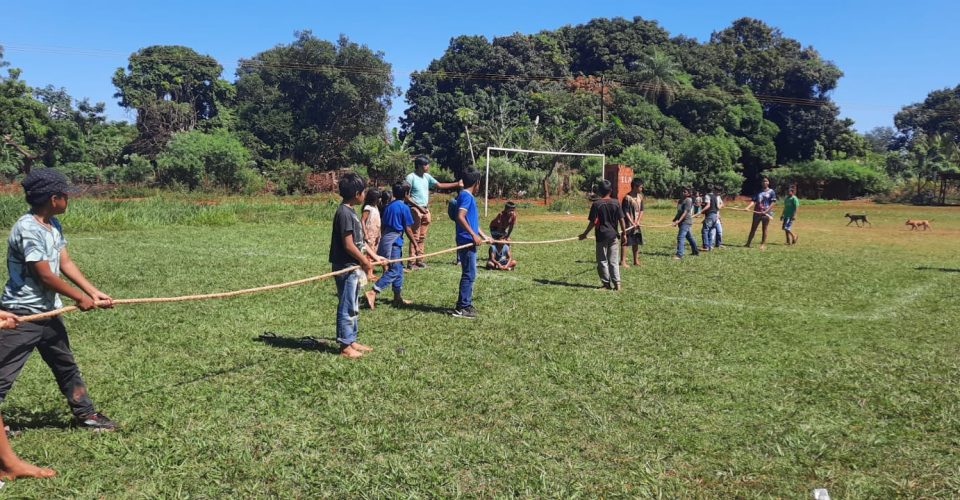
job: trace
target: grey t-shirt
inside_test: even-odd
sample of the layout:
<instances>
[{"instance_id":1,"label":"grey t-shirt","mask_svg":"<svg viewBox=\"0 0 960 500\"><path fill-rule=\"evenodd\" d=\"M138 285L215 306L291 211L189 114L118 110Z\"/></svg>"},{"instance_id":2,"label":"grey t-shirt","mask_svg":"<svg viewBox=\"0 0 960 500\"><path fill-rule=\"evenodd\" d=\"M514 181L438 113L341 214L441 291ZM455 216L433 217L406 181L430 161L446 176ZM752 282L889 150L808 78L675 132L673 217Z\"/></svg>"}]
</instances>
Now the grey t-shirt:
<instances>
[{"instance_id":1,"label":"grey t-shirt","mask_svg":"<svg viewBox=\"0 0 960 500\"><path fill-rule=\"evenodd\" d=\"M60 276L60 251L66 246L67 242L62 233L60 222L55 217L50 220L52 228L45 227L33 215L28 213L19 218L14 225L8 238L7 268L9 278L6 283L0 303L5 310L24 310L36 313L48 311L62 307L62 301L56 292L44 286L33 274L27 264L31 262L46 261L54 274Z\"/></svg>"},{"instance_id":2,"label":"grey t-shirt","mask_svg":"<svg viewBox=\"0 0 960 500\"><path fill-rule=\"evenodd\" d=\"M691 197L687 197L678 203L677 213L674 220L679 220L680 225L693 225L693 201Z\"/></svg>"}]
</instances>

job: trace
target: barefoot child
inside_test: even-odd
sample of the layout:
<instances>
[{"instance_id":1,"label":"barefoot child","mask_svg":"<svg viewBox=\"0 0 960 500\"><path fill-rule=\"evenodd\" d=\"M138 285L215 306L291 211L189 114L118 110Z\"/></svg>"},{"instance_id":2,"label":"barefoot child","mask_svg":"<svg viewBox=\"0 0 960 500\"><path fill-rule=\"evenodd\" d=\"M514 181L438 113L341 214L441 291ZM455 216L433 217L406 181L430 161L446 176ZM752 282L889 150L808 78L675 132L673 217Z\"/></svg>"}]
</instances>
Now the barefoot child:
<instances>
[{"instance_id":1,"label":"barefoot child","mask_svg":"<svg viewBox=\"0 0 960 500\"><path fill-rule=\"evenodd\" d=\"M401 258L404 242L404 233L411 241L411 246L414 250L414 256L419 254L419 247L412 229L414 218L406 201L410 192L410 185L405 181L399 181L392 186L394 200L385 208L382 220L382 235L377 254L394 261ZM374 308L377 295L391 285L393 292L393 306L408 306L411 302L402 298L402 291L404 268L402 262L393 262L374 285L372 290L366 292L365 297L369 307Z\"/></svg>"},{"instance_id":2,"label":"barefoot child","mask_svg":"<svg viewBox=\"0 0 960 500\"><path fill-rule=\"evenodd\" d=\"M750 232L745 247L750 248L758 227L762 225L762 234L760 250L764 250L766 247L768 225L774 214L773 210L777 199L775 191L770 188L769 178L765 177L762 180L763 189L754 196L746 208L747 211L753 210L753 217Z\"/></svg>"},{"instance_id":3,"label":"barefoot child","mask_svg":"<svg viewBox=\"0 0 960 500\"><path fill-rule=\"evenodd\" d=\"M509 240L511 234L514 228L517 218L515 210L516 206L513 201L507 201L503 210L494 217L489 226L491 237L495 240Z\"/></svg>"},{"instance_id":4,"label":"barefoot child","mask_svg":"<svg viewBox=\"0 0 960 500\"><path fill-rule=\"evenodd\" d=\"M333 272L358 265L362 270L336 275L335 280L339 300L337 309L336 328L336 335L341 355L348 358L358 358L373 349L357 342L359 306L359 301L362 273L372 276L373 262L364 254L365 242L363 227L354 209L354 205L363 202L365 182L359 175L353 172L348 172L342 176L338 184L338 190L343 200L335 212L333 223L329 259Z\"/></svg>"},{"instance_id":5,"label":"barefoot child","mask_svg":"<svg viewBox=\"0 0 960 500\"><path fill-rule=\"evenodd\" d=\"M684 187L682 191L682 197L678 202L677 211L671 225L678 226L677 245L677 249L673 259L678 260L683 257L685 249L684 247L685 241L690 243L692 255L697 256L699 252L696 241L692 233L694 202L691 196L692 189L688 187Z\"/></svg>"},{"instance_id":6,"label":"barefoot child","mask_svg":"<svg viewBox=\"0 0 960 500\"><path fill-rule=\"evenodd\" d=\"M376 260L380 260L377 251L381 237L381 208L380 203L382 198L379 190L375 188L369 188L366 193L363 205L361 220L364 229L365 241L365 250L368 256Z\"/></svg>"},{"instance_id":7,"label":"barefoot child","mask_svg":"<svg viewBox=\"0 0 960 500\"><path fill-rule=\"evenodd\" d=\"M9 443L6 432L3 431L4 427L2 416L0 416L0 480L9 480L24 477L32 477L45 478L54 476L56 473L53 469L39 467L24 461L16 455ZM17 326L17 316L9 312L0 310L0 329L7 330L14 330Z\"/></svg>"},{"instance_id":8,"label":"barefoot child","mask_svg":"<svg viewBox=\"0 0 960 500\"><path fill-rule=\"evenodd\" d=\"M602 197L593 202L588 218L589 222L583 233L578 236L580 240L586 239L591 229L595 229L597 267L602 287L606 289L621 290L621 285L619 265L620 260L619 253L626 227L624 220L624 215L618 202L611 198L612 184L607 180L603 180L598 188L598 194Z\"/></svg>"},{"instance_id":9,"label":"barefoot child","mask_svg":"<svg viewBox=\"0 0 960 500\"><path fill-rule=\"evenodd\" d=\"M462 270L459 286L458 297L453 316L461 318L474 319L478 316L472 302L472 295L474 282L476 278L477 252L477 247L489 239L479 228L479 215L474 195L479 185L480 173L471 168L461 174L462 188L457 196L455 204L456 212L450 207L449 215L455 215L456 231L456 242L457 246L472 244L472 246L458 250L458 255Z\"/></svg>"},{"instance_id":10,"label":"barefoot child","mask_svg":"<svg viewBox=\"0 0 960 500\"><path fill-rule=\"evenodd\" d=\"M792 225L796 218L796 214L799 207L799 201L796 195L796 186L790 186L788 190L788 196L785 200L783 213L780 218L783 222L782 227L785 233L787 245L796 244L798 237L792 230Z\"/></svg>"},{"instance_id":11,"label":"barefoot child","mask_svg":"<svg viewBox=\"0 0 960 500\"><path fill-rule=\"evenodd\" d=\"M22 182L30 210L14 224L8 239L7 268L9 275L0 303L3 310L20 316L51 311L62 307L60 293L73 299L79 309L85 311L112 305L112 299L92 285L69 256L58 216L67 210L69 185L65 176L51 167L31 171ZM20 324L0 330L0 402L4 399L35 347L52 371L72 411L75 425L96 430L114 430L117 424L95 409L72 353L64 322L60 316ZM79 288L70 285L61 277L61 273Z\"/></svg>"},{"instance_id":12,"label":"barefoot child","mask_svg":"<svg viewBox=\"0 0 960 500\"><path fill-rule=\"evenodd\" d=\"M629 267L626 262L626 250L627 246L632 246L632 259L633 265L639 265L638 256L638 246L643 244L643 238L640 226L644 211L644 201L642 192L643 188L643 182L638 178L634 178L631 182L631 191L624 196L621 206L627 228L626 236L621 250L620 263L621 267Z\"/></svg>"},{"instance_id":13,"label":"barefoot child","mask_svg":"<svg viewBox=\"0 0 960 500\"><path fill-rule=\"evenodd\" d=\"M509 245L505 243L493 243L488 250L488 260L486 266L487 270L514 270L517 263L513 258Z\"/></svg>"}]
</instances>

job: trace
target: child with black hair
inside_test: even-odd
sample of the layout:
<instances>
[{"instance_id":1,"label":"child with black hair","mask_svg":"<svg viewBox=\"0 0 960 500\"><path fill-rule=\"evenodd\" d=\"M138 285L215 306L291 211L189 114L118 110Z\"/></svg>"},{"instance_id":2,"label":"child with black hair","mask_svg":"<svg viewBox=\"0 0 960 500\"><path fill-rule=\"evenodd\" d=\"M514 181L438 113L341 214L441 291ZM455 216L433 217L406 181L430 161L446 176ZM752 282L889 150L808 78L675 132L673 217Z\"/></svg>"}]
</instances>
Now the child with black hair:
<instances>
[{"instance_id":1,"label":"child with black hair","mask_svg":"<svg viewBox=\"0 0 960 500\"><path fill-rule=\"evenodd\" d=\"M509 240L511 234L514 229L517 220L516 209L516 204L512 201L507 201L502 211L496 215L489 225L490 233L491 237L495 240Z\"/></svg>"},{"instance_id":2,"label":"child with black hair","mask_svg":"<svg viewBox=\"0 0 960 500\"><path fill-rule=\"evenodd\" d=\"M473 319L477 317L477 312L472 303L473 284L476 278L477 256L477 246L491 239L480 230L478 210L474 195L479 185L480 173L473 169L467 169L461 174L462 188L458 194L453 206L448 207L449 215L453 215L456 226L456 242L457 246L472 244L469 248L457 250L462 271L459 285L458 298L453 316L462 318Z\"/></svg>"},{"instance_id":3,"label":"child with black hair","mask_svg":"<svg viewBox=\"0 0 960 500\"><path fill-rule=\"evenodd\" d=\"M329 259L333 272L359 265L360 269L334 276L339 300L337 309L336 334L342 356L349 358L358 358L374 349L357 342L360 291L364 272L368 278L372 277L373 262L380 260L376 257L369 259L365 252L365 240L363 226L353 207L364 201L365 182L362 177L351 171L342 176L338 184L338 190L343 200L336 210L333 222Z\"/></svg>"},{"instance_id":4,"label":"child with black hair","mask_svg":"<svg viewBox=\"0 0 960 500\"><path fill-rule=\"evenodd\" d=\"M419 254L419 246L412 228L414 220L411 210L406 202L410 192L411 186L405 181L399 181L393 185L392 190L394 199L384 210L382 221L382 236L376 253L390 260L401 259L404 242L403 237L405 233L410 240L415 254ZM377 295L389 286L393 288L393 306L408 306L411 302L402 298L402 291L404 268L402 262L392 262L370 291L366 292L365 297L370 309L374 308Z\"/></svg>"},{"instance_id":5,"label":"child with black hair","mask_svg":"<svg viewBox=\"0 0 960 500\"><path fill-rule=\"evenodd\" d=\"M381 237L381 208L380 203L382 198L379 190L375 188L369 188L366 193L362 209L361 222L364 228L365 242L365 248L368 256L378 260L379 257L377 251Z\"/></svg>"},{"instance_id":6,"label":"child with black hair","mask_svg":"<svg viewBox=\"0 0 960 500\"><path fill-rule=\"evenodd\" d=\"M699 255L697 243L692 233L694 202L691 196L693 190L687 186L682 189L682 195L677 205L677 211L671 225L678 226L677 245L677 249L673 259L678 260L682 258L685 250L684 247L685 242L689 242L693 256Z\"/></svg>"},{"instance_id":7,"label":"child with black hair","mask_svg":"<svg viewBox=\"0 0 960 500\"><path fill-rule=\"evenodd\" d=\"M633 265L639 265L639 246L643 244L643 238L642 231L640 226L644 211L643 183L641 179L637 178L633 178L631 182L631 191L625 195L621 203L621 209L624 215L627 229L621 250L620 262L620 266L625 268L629 267L626 261L626 252L627 246L632 246L632 259Z\"/></svg>"},{"instance_id":8,"label":"child with black hair","mask_svg":"<svg viewBox=\"0 0 960 500\"><path fill-rule=\"evenodd\" d=\"M611 198L612 184L607 180L603 180L598 187L599 199L592 203L588 218L589 222L583 233L578 236L580 240L586 239L591 229L595 229L597 268L602 287L606 289L621 290L620 269L619 270L620 259L619 254L626 230L624 214L618 201Z\"/></svg>"},{"instance_id":9,"label":"child with black hair","mask_svg":"<svg viewBox=\"0 0 960 500\"><path fill-rule=\"evenodd\" d=\"M51 311L62 307L61 294L73 299L78 309L88 311L98 307L112 307L112 299L89 282L68 254L61 224L56 216L66 212L70 188L64 175L51 167L32 170L22 182L30 210L13 225L8 241L7 268L9 275L0 303L4 311L20 316ZM19 323L14 326L7 323L0 332L0 402L4 399L35 347L53 373L72 411L75 425L101 431L112 431L117 426L110 418L96 411L71 350L67 332L61 315L46 319ZM61 274L74 283L75 288L61 278ZM12 467L4 461L3 468Z\"/></svg>"}]
</instances>

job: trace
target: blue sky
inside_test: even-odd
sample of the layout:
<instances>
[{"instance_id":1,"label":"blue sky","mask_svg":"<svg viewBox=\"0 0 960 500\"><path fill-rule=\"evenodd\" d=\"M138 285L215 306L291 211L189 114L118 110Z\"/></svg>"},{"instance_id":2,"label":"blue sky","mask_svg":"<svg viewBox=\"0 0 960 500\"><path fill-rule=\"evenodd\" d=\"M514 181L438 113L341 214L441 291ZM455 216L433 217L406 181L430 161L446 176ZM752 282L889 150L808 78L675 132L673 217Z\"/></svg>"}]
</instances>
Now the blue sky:
<instances>
[{"instance_id":1,"label":"blue sky","mask_svg":"<svg viewBox=\"0 0 960 500\"><path fill-rule=\"evenodd\" d=\"M334 40L341 33L384 54L395 70L395 84L406 89L410 72L422 68L442 54L451 37L461 34L482 34L490 38L515 32L530 33L585 22L595 17L636 16L656 20L673 35L683 34L703 41L741 16L755 17L782 29L785 35L816 48L824 58L835 62L845 74L833 96L845 117L853 118L859 131L891 124L893 115L904 105L922 100L930 90L960 85L960 65L956 53L960 38L956 23L960 16L960 2L943 0L910 2L845 0L792 2L776 0L710 1L616 1L527 0L472 2L442 1L387 2L358 0L345 2L299 2L284 0L244 3L209 0L150 2L91 1L7 2L0 13L0 45L6 45L5 59L23 70L22 78L37 87L49 84L65 87L72 96L107 102L111 119L131 119L130 115L116 105L110 80L115 68L126 65L126 57L138 48L155 44L181 44L214 57L225 67L224 77L232 81L237 60L282 43L290 43L296 30L311 29L319 37ZM390 113L393 120L402 114L406 104L399 98Z\"/></svg>"}]
</instances>

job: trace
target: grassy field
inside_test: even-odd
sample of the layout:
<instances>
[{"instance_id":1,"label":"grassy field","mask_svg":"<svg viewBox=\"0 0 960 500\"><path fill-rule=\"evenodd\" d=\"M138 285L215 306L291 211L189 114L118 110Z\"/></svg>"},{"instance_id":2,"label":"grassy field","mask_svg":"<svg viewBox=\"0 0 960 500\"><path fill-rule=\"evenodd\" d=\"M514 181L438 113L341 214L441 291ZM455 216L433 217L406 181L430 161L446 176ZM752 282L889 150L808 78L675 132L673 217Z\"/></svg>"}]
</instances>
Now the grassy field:
<instances>
[{"instance_id":1,"label":"grassy field","mask_svg":"<svg viewBox=\"0 0 960 500\"><path fill-rule=\"evenodd\" d=\"M377 350L357 362L341 359L329 350L270 345L255 340L266 329L287 337L333 338L336 298L332 281L223 301L134 306L67 316L73 346L95 402L122 426L115 434L95 434L70 428L67 408L40 356L33 355L1 409L8 423L24 430L11 443L24 458L60 471L57 479L8 482L0 494L19 497L417 497L438 496L807 498L814 487L827 487L835 498L956 497L960 494L960 287L960 209L825 203L801 207L798 246L786 247L778 229L766 251L733 247L744 242L748 217L731 211L723 216L728 249L672 262L675 229L648 229L641 265L624 270L623 292L597 291L592 242L514 248L521 265L515 273L480 272L474 296L481 318L473 322L448 317L460 271L447 256L435 258L428 269L407 275L406 294L415 307L361 312L361 340ZM116 298L160 296L232 290L325 273L333 201L147 199L116 202L80 198L63 219L73 258L93 281ZM585 226L585 204L570 215L522 207L515 240L574 236ZM438 199L429 250L452 246L452 228ZM2 224L8 228L22 208L18 197L0 197ZM910 233L902 224L907 217L933 218L934 231ZM846 211L868 211L873 228L846 227ZM673 211L665 204L647 213L648 224L667 223Z\"/></svg>"}]
</instances>

